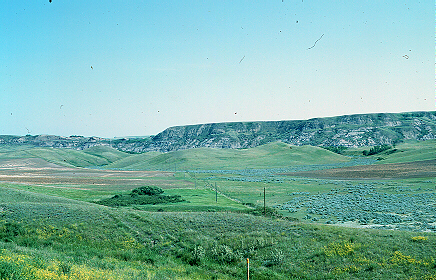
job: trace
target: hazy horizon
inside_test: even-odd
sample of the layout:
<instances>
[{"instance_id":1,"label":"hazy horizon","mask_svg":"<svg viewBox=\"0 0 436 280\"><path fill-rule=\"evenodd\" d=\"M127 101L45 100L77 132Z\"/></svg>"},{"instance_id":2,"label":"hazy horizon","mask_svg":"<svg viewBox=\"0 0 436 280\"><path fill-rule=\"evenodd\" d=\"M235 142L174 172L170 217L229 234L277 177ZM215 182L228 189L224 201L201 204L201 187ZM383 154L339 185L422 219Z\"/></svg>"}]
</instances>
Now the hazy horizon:
<instances>
[{"instance_id":1,"label":"hazy horizon","mask_svg":"<svg viewBox=\"0 0 436 280\"><path fill-rule=\"evenodd\" d=\"M182 125L171 126L167 127L160 131L155 134L143 135L122 135L110 137L105 137L98 135L82 135L74 134L68 135L48 134L44 133L40 134L23 134L19 135L15 134L0 134L1 135L24 136L39 136L48 135L64 137L71 137L75 136L84 137L95 137L107 139L136 138L145 138L155 136L160 133L169 128L174 127L197 125L207 124L224 123L236 123L234 122L210 122L208 123L198 123ZM352 114L323 117L319 117L306 119L282 120L271 120L274 121L303 121L322 118L331 118L345 116L373 114L378 114L383 113L381 112L372 113ZM398 112L399 114L404 113L408 113L431 112L436 112L434 109L429 111L420 111ZM241 121L245 123L256 122L265 122L261 120L256 121ZM398 114L396 113L383 112L385 114ZM267 122L269 121L264 121Z\"/></svg>"},{"instance_id":2,"label":"hazy horizon","mask_svg":"<svg viewBox=\"0 0 436 280\"><path fill-rule=\"evenodd\" d=\"M31 1L17 0L0 4L0 41L0 83L2 87L0 107L1 135L82 135L108 138L141 135L155 135L168 127L206 123L295 120L369 113L392 113L435 110L434 65L434 1L341 2L285 0L249 2L216 1L140 1L99 3L80 0L72 2L43 0Z\"/></svg>"}]
</instances>

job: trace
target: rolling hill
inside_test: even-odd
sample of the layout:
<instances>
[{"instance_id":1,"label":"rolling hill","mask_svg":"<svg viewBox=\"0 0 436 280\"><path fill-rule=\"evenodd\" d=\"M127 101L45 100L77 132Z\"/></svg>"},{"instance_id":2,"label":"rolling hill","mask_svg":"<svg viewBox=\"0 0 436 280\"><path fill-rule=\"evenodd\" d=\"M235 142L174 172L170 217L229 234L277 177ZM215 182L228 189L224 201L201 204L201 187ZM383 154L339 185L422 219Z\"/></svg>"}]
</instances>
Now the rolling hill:
<instances>
[{"instance_id":1,"label":"rolling hill","mask_svg":"<svg viewBox=\"0 0 436 280\"><path fill-rule=\"evenodd\" d=\"M135 155L113 163L106 166L106 168L120 168L136 170L182 170L211 169L221 170L226 169L272 168L276 168L299 165L318 164L327 164L351 161L350 159L318 147L308 146L293 146L279 142L275 142L248 149L226 149L200 148L176 151L161 154L151 153L153 154L146 153L139 155Z\"/></svg>"},{"instance_id":2,"label":"rolling hill","mask_svg":"<svg viewBox=\"0 0 436 280\"><path fill-rule=\"evenodd\" d=\"M97 146L81 151L71 149L51 148L44 148L46 147L36 148L31 146L26 149L21 149L21 147L9 147L9 149L3 149L0 153L0 159L18 159L35 158L42 159L50 163L68 167L89 167L104 166L131 155L109 147L103 146Z\"/></svg>"},{"instance_id":3,"label":"rolling hill","mask_svg":"<svg viewBox=\"0 0 436 280\"><path fill-rule=\"evenodd\" d=\"M81 151L69 149L53 148L33 148L23 149L15 147L8 150L4 149L0 152L0 159L37 158L55 164L68 167L97 167L109 169L134 170L166 170L170 171L195 170L255 169L270 168L283 168L295 166L336 164L349 162L357 156L362 156L363 148L351 148L344 151L342 156L322 148L307 145L301 146L295 146L280 142L273 142L252 148L242 149L197 148L163 153L151 151L140 154L131 154L122 152L107 146L95 146ZM426 141L407 141L381 153L366 158L379 164L411 162L436 159L436 140L428 140Z\"/></svg>"}]
</instances>

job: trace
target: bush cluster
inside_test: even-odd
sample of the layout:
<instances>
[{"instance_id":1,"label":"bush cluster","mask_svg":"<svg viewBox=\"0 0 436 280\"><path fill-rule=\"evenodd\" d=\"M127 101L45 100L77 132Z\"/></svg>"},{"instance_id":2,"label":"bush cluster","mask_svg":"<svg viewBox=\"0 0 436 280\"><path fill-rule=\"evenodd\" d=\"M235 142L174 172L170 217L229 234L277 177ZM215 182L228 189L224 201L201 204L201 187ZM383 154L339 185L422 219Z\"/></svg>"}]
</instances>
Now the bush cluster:
<instances>
[{"instance_id":1,"label":"bush cluster","mask_svg":"<svg viewBox=\"0 0 436 280\"><path fill-rule=\"evenodd\" d=\"M384 144L384 145L375 146L369 149L371 150L367 151L369 150L364 150L363 153L364 156L368 156L378 154L391 149L392 147L389 145Z\"/></svg>"},{"instance_id":2,"label":"bush cluster","mask_svg":"<svg viewBox=\"0 0 436 280\"><path fill-rule=\"evenodd\" d=\"M156 204L175 203L185 201L180 195L163 195L163 190L157 187L145 186L132 190L130 194L124 195L116 195L110 198L101 200L95 203L103 205L112 207L116 207L134 205Z\"/></svg>"},{"instance_id":3,"label":"bush cluster","mask_svg":"<svg viewBox=\"0 0 436 280\"><path fill-rule=\"evenodd\" d=\"M342 146L331 146L327 147L322 147L325 149L338 154L343 154L343 153L347 148L348 150L348 147Z\"/></svg>"}]
</instances>

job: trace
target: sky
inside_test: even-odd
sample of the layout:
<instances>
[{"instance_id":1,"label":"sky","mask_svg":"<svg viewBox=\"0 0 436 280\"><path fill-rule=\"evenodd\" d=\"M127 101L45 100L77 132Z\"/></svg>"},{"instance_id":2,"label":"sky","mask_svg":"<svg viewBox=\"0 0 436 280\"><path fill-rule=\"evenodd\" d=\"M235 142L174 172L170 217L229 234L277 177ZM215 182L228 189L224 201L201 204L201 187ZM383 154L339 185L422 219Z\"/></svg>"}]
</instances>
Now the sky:
<instances>
[{"instance_id":1,"label":"sky","mask_svg":"<svg viewBox=\"0 0 436 280\"><path fill-rule=\"evenodd\" d=\"M435 111L435 32L434 1L426 0L353 1L335 0L181 1L51 0L16 0L0 2L0 135L50 134L64 136L74 135L112 137L154 135L171 126L219 122L295 120L363 113L426 111Z\"/></svg>"}]
</instances>

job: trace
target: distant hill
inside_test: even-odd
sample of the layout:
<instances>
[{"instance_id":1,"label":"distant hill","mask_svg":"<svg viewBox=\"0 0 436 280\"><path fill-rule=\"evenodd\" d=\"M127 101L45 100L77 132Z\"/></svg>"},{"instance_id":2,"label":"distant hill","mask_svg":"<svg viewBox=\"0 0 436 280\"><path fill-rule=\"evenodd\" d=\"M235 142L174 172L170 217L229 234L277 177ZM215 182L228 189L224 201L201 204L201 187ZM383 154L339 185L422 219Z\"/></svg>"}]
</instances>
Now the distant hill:
<instances>
[{"instance_id":1,"label":"distant hill","mask_svg":"<svg viewBox=\"0 0 436 280\"><path fill-rule=\"evenodd\" d=\"M238 169L275 168L299 165L320 164L328 164L348 162L349 158L318 147L308 146L293 146L279 142L274 142L253 148L240 150L234 149L199 148L161 153L150 152L137 155L133 155L105 166L107 168L119 168L135 170L184 170L207 169Z\"/></svg>"},{"instance_id":2,"label":"distant hill","mask_svg":"<svg viewBox=\"0 0 436 280\"><path fill-rule=\"evenodd\" d=\"M97 146L80 151L71 149L66 149L43 147L31 147L31 146L26 149L20 150L13 149L8 150L4 148L0 150L0 163L2 160L27 159L41 159L49 163L62 166L71 167L89 167L104 166L123 159L130 156L134 156L127 153L121 152L113 148L104 146ZM44 166L44 162L39 162L40 166ZM28 164L34 165L32 161ZM49 166L53 168L53 165Z\"/></svg>"},{"instance_id":3,"label":"distant hill","mask_svg":"<svg viewBox=\"0 0 436 280\"><path fill-rule=\"evenodd\" d=\"M333 146L358 147L400 143L406 140L423 140L436 139L436 110L427 112L388 113L368 114L362 114L304 120L216 123L192 125L171 127L152 137L132 138L124 138L111 140L102 138L94 137L73 136L67 137L44 135L32 136L0 136L0 145L27 145L41 147L71 148L81 150L100 145L112 147L124 152L139 153L150 151L166 152L205 147L212 148L226 148L237 149L255 147L268 143L277 141L298 146L307 145L326 147Z\"/></svg>"}]
</instances>

